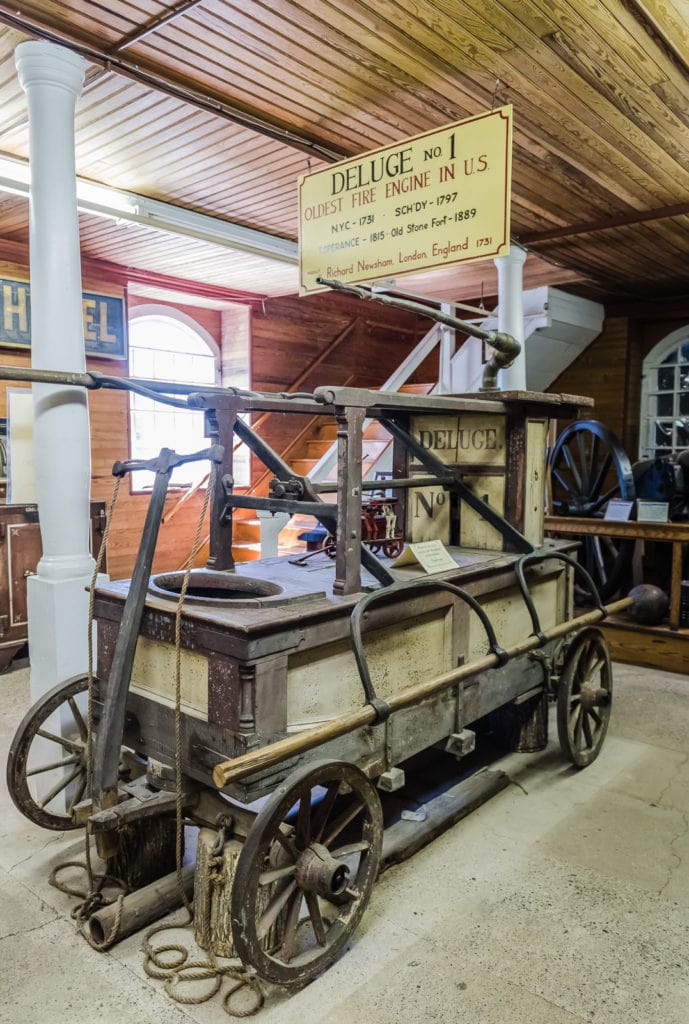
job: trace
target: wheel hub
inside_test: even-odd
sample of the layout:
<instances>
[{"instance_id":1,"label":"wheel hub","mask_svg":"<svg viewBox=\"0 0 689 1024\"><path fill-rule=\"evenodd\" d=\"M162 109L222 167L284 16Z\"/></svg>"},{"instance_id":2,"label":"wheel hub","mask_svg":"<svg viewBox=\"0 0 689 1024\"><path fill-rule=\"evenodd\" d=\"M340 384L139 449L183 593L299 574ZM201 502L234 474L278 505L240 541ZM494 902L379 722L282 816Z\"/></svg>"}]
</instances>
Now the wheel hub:
<instances>
[{"instance_id":1,"label":"wheel hub","mask_svg":"<svg viewBox=\"0 0 689 1024\"><path fill-rule=\"evenodd\" d=\"M583 687L580 694L580 701L584 711L589 711L595 707L606 707L610 702L610 694L608 690L601 688L595 690L590 687Z\"/></svg>"},{"instance_id":2,"label":"wheel hub","mask_svg":"<svg viewBox=\"0 0 689 1024\"><path fill-rule=\"evenodd\" d=\"M326 847L319 843L313 843L300 854L297 863L295 876L299 886L306 892L313 892L326 898L342 894L348 886L350 871L348 866L332 857Z\"/></svg>"},{"instance_id":3,"label":"wheel hub","mask_svg":"<svg viewBox=\"0 0 689 1024\"><path fill-rule=\"evenodd\" d=\"M572 496L567 501L563 501L563 514L576 517L591 517L595 509L595 502L584 496Z\"/></svg>"}]
</instances>

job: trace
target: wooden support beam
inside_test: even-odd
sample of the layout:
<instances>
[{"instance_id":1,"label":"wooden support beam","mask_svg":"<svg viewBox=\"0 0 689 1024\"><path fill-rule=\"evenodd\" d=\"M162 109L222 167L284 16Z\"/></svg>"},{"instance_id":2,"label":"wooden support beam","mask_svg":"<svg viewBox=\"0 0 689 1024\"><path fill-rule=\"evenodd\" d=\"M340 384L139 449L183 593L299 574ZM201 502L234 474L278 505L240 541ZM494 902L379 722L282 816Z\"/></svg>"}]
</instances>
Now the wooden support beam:
<instances>
[{"instance_id":1,"label":"wooden support beam","mask_svg":"<svg viewBox=\"0 0 689 1024\"><path fill-rule=\"evenodd\" d=\"M671 218L689 215L689 202L684 202L673 205L644 211L635 211L631 213L552 229L540 232L532 232L520 235L516 239L521 245L528 246L611 229L623 226L632 226L645 222Z\"/></svg>"}]
</instances>

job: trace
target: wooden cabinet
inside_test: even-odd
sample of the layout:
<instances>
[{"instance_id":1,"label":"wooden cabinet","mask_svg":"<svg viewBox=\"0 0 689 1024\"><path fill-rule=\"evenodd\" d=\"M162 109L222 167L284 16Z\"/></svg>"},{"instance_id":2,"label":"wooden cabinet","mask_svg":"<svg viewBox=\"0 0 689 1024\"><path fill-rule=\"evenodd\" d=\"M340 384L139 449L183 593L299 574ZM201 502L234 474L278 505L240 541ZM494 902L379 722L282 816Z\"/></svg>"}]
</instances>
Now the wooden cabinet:
<instances>
[{"instance_id":1,"label":"wooden cabinet","mask_svg":"<svg viewBox=\"0 0 689 1024\"><path fill-rule=\"evenodd\" d=\"M0 505L0 671L8 667L12 660L26 644L28 627L27 602L27 578L35 573L38 562L42 554L42 547L37 505L33 504L18 505ZM91 501L91 550L95 558L100 548L105 522L105 501Z\"/></svg>"}]
</instances>

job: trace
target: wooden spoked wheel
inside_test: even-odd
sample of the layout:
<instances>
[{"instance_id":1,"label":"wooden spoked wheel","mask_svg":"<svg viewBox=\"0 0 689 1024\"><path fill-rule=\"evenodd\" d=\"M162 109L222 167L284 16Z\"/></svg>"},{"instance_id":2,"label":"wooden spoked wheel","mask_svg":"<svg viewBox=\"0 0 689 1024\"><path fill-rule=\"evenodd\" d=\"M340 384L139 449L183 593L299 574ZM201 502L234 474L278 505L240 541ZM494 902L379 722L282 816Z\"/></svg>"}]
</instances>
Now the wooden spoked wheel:
<instances>
[{"instance_id":1,"label":"wooden spoked wheel","mask_svg":"<svg viewBox=\"0 0 689 1024\"><path fill-rule=\"evenodd\" d=\"M387 540L383 542L383 552L386 557L393 559L398 557L402 553L404 545L402 541L398 539L394 539L392 540Z\"/></svg>"},{"instance_id":2,"label":"wooden spoked wheel","mask_svg":"<svg viewBox=\"0 0 689 1024\"><path fill-rule=\"evenodd\" d=\"M79 676L58 685L38 700L27 713L18 728L10 748L7 765L7 784L10 795L17 808L30 820L43 828L61 831L77 827L72 820L72 808L87 796L87 722L77 698L88 689L88 676Z\"/></svg>"},{"instance_id":3,"label":"wooden spoked wheel","mask_svg":"<svg viewBox=\"0 0 689 1024\"><path fill-rule=\"evenodd\" d=\"M557 721L559 741L564 752L574 765L581 768L590 764L599 754L608 728L612 699L612 673L608 649L602 633L597 628L589 628L581 631L574 639L567 652L558 687L557 702Z\"/></svg>"},{"instance_id":4,"label":"wooden spoked wheel","mask_svg":"<svg viewBox=\"0 0 689 1024\"><path fill-rule=\"evenodd\" d=\"M631 464L617 437L604 424L594 420L581 420L569 425L558 437L549 459L550 483L550 505L554 515L590 518L603 518L609 501L614 498L632 500L636 497ZM595 585L602 600L608 600L617 592L630 565L635 541L588 534L582 537L581 561ZM593 599L577 578L574 592L582 603Z\"/></svg>"},{"instance_id":5,"label":"wooden spoked wheel","mask_svg":"<svg viewBox=\"0 0 689 1024\"><path fill-rule=\"evenodd\" d=\"M358 768L342 761L311 762L291 775L266 801L249 833L239 857L233 886L231 911L233 939L237 955L256 970L259 976L278 985L297 987L306 984L334 961L359 923L366 908L379 867L383 834L382 808L376 788Z\"/></svg>"}]
</instances>

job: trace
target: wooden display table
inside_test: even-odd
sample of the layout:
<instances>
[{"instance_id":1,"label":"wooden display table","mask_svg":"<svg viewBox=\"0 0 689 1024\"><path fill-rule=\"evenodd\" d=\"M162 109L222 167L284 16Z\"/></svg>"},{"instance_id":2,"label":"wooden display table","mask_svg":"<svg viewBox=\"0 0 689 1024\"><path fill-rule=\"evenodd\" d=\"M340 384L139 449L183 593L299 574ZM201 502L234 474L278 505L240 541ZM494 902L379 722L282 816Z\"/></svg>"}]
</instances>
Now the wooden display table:
<instances>
[{"instance_id":1,"label":"wooden display table","mask_svg":"<svg viewBox=\"0 0 689 1024\"><path fill-rule=\"evenodd\" d=\"M669 628L664 626L651 627L638 624L620 616L605 620L604 625L612 656L617 660L687 673L689 666L689 629L680 629L680 606L682 571L682 547L689 542L689 523L660 523L613 521L594 519L546 516L544 522L545 532L552 535L581 537L585 535L609 536L623 539L667 542L672 545L672 555L669 594Z\"/></svg>"},{"instance_id":2,"label":"wooden display table","mask_svg":"<svg viewBox=\"0 0 689 1024\"><path fill-rule=\"evenodd\" d=\"M669 623L671 629L678 630L680 622L680 604L682 569L682 543L689 543L689 523L656 523L545 516L544 528L547 533L570 536L594 535L609 536L624 539L659 541L672 543L672 557L669 602Z\"/></svg>"}]
</instances>

